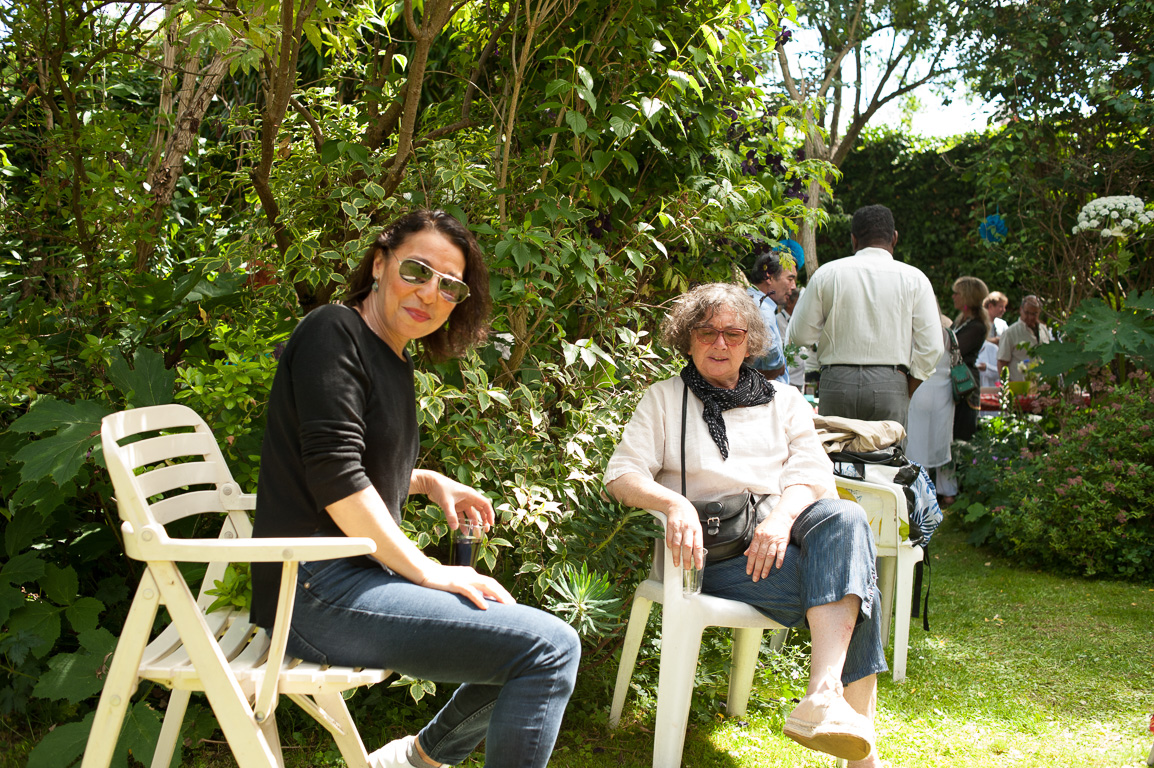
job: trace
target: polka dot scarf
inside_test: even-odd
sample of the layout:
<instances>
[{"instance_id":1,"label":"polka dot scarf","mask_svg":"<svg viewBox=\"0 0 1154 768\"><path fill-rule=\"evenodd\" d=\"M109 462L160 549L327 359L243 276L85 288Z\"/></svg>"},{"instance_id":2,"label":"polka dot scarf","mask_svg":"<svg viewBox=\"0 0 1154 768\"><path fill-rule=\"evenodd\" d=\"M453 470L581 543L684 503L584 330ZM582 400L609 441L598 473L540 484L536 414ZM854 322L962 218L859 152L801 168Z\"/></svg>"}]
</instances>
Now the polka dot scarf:
<instances>
[{"instance_id":1,"label":"polka dot scarf","mask_svg":"<svg viewBox=\"0 0 1154 768\"><path fill-rule=\"evenodd\" d=\"M710 435L722 454L723 459L728 458L729 448L723 412L732 408L756 406L770 402L774 396L774 388L762 375L746 364L741 365L737 386L733 389L718 388L706 381L691 360L681 372L681 377L690 391L701 400L704 406L703 416Z\"/></svg>"}]
</instances>

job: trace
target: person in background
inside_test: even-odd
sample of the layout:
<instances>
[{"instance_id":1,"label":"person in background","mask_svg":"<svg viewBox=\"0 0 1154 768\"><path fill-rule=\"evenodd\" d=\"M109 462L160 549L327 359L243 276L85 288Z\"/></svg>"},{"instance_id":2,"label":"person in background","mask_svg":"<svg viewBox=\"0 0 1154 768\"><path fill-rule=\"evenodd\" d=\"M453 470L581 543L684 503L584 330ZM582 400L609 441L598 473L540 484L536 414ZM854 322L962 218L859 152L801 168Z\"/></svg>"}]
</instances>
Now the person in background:
<instances>
[{"instance_id":1,"label":"person in background","mask_svg":"<svg viewBox=\"0 0 1154 768\"><path fill-rule=\"evenodd\" d=\"M1039 322L1041 303L1037 296L1027 295L1022 300L1019 311L1019 320L1009 327L999 342L998 351L998 371L1009 368L1009 382L1025 381L1026 374L1022 367L1034 354L1033 361L1039 361L1032 349L1038 346L1050 343L1052 335L1048 328Z\"/></svg>"},{"instance_id":2,"label":"person in background","mask_svg":"<svg viewBox=\"0 0 1154 768\"><path fill-rule=\"evenodd\" d=\"M626 505L658 511L666 516L666 542L674 564L704 563L702 526L692 500L713 501L745 491L765 495L759 503L759 522L750 546L742 555L705 566L702 593L747 603L785 626L808 626L812 634L808 692L785 721L785 735L804 745L851 761L852 768L879 768L873 721L876 704L877 674L887 669L880 632L881 614L875 567L876 549L865 511L856 503L838 498L831 463L817 438L811 409L796 389L770 384L744 363L763 350L768 336L754 301L734 285L708 283L680 296L661 328L662 343L688 358L681 375L653 384L639 402L603 475L607 492Z\"/></svg>"},{"instance_id":3,"label":"person in background","mask_svg":"<svg viewBox=\"0 0 1154 768\"><path fill-rule=\"evenodd\" d=\"M978 354L989 333L990 321L983 304L988 292L987 286L981 279L970 276L962 276L953 283L953 305L959 311L954 323L954 332L962 360L969 367L976 383L980 380L977 364ZM980 408L980 392L976 389L964 400L955 404L953 437L957 440L968 440L976 433L978 412Z\"/></svg>"},{"instance_id":4,"label":"person in background","mask_svg":"<svg viewBox=\"0 0 1154 768\"><path fill-rule=\"evenodd\" d=\"M1005 294L998 291L994 291L989 293L985 301L984 306L991 321L991 330L989 339L996 344L1008 328L1007 320L1002 319L1008 305L1008 299Z\"/></svg>"},{"instance_id":5,"label":"person in background","mask_svg":"<svg viewBox=\"0 0 1154 768\"><path fill-rule=\"evenodd\" d=\"M806 359L813 355L813 351L806 348L798 348L798 353L791 359L787 353L787 371L790 384L804 393L805 387ZM801 288L795 286L787 296L784 304L779 305L778 312L776 316L779 334L782 339L786 338L788 323L800 295Z\"/></svg>"},{"instance_id":6,"label":"person in background","mask_svg":"<svg viewBox=\"0 0 1154 768\"><path fill-rule=\"evenodd\" d=\"M881 204L860 208L853 214L851 240L855 255L823 264L813 275L798 302L788 328L788 343L815 347L821 368L819 410L820 414L868 420L894 420L906 427L910 395L931 375L943 351L938 305L930 282L919 269L894 259L893 252L899 237L891 210Z\"/></svg>"},{"instance_id":7,"label":"person in background","mask_svg":"<svg viewBox=\"0 0 1154 768\"><path fill-rule=\"evenodd\" d=\"M370 756L370 768L403 768L460 764L485 739L487 767L544 768L548 763L577 674L581 646L575 630L556 616L518 603L499 582L468 567L443 565L425 555L401 529L402 508L409 493L424 494L441 507L451 530L465 517L487 529L494 521L493 505L480 491L417 465L420 445L411 343L420 339L429 357L439 360L461 355L486 337L490 278L473 233L444 211L417 210L396 220L372 243L350 281L346 302L318 307L298 323L279 361L270 396L259 478L254 537L338 536L369 537L376 543L375 555L301 563L287 651L293 656L322 664L381 668L427 680L461 684L421 732L390 742ZM280 582L280 565L253 563L251 621L265 629L273 625Z\"/></svg>"},{"instance_id":8,"label":"person in background","mask_svg":"<svg viewBox=\"0 0 1154 768\"><path fill-rule=\"evenodd\" d=\"M746 292L757 302L763 321L770 336L770 349L766 355L756 358L751 363L752 367L768 379L788 385L790 383L784 349L775 315L779 303L783 303L789 292L796 288L796 267L783 261L781 251L773 250L759 254L749 275L752 285Z\"/></svg>"},{"instance_id":9,"label":"person in background","mask_svg":"<svg viewBox=\"0 0 1154 768\"><path fill-rule=\"evenodd\" d=\"M950 465L952 460L951 448L955 407L950 376L950 348L952 343L947 330L953 322L942 314L941 319L944 350L931 377L916 390L910 400L909 421L905 451L908 458L924 467L933 477L940 503L949 504L953 502L957 491Z\"/></svg>"},{"instance_id":10,"label":"person in background","mask_svg":"<svg viewBox=\"0 0 1154 768\"><path fill-rule=\"evenodd\" d=\"M983 388L993 388L998 386L999 380L999 373L997 356L998 350L998 345L990 339L986 339L979 352L977 360L977 366L980 376L979 386Z\"/></svg>"}]
</instances>

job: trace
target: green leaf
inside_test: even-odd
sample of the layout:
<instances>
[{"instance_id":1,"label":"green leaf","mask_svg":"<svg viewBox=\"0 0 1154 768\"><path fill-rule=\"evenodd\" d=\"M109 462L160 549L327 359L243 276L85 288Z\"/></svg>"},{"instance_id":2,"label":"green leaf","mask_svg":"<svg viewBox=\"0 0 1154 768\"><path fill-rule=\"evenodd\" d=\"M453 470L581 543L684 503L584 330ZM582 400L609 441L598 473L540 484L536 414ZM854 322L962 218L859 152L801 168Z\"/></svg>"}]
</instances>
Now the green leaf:
<instances>
[{"instance_id":1,"label":"green leaf","mask_svg":"<svg viewBox=\"0 0 1154 768\"><path fill-rule=\"evenodd\" d=\"M99 618L105 607L103 602L93 597L81 597L65 609L65 615L74 630L79 633L83 633L96 629Z\"/></svg>"},{"instance_id":2,"label":"green leaf","mask_svg":"<svg viewBox=\"0 0 1154 768\"><path fill-rule=\"evenodd\" d=\"M642 97L640 101L641 103L641 112L648 121L653 122L654 117L665 107L664 102L660 99L648 97Z\"/></svg>"},{"instance_id":3,"label":"green leaf","mask_svg":"<svg viewBox=\"0 0 1154 768\"><path fill-rule=\"evenodd\" d=\"M79 581L76 571L71 566L62 568L52 563L46 563L45 576L39 580L45 596L58 605L69 605L75 601L79 588Z\"/></svg>"},{"instance_id":4,"label":"green leaf","mask_svg":"<svg viewBox=\"0 0 1154 768\"><path fill-rule=\"evenodd\" d=\"M618 139L625 139L632 135L637 129L635 123L631 120L614 115L609 118L610 128Z\"/></svg>"},{"instance_id":5,"label":"green leaf","mask_svg":"<svg viewBox=\"0 0 1154 768\"><path fill-rule=\"evenodd\" d=\"M575 110L568 110L565 115L566 122L574 133L579 136L585 133L588 127L588 123L585 117Z\"/></svg>"},{"instance_id":6,"label":"green leaf","mask_svg":"<svg viewBox=\"0 0 1154 768\"><path fill-rule=\"evenodd\" d=\"M58 434L28 443L16 453L14 458L23 463L21 478L25 484L49 476L59 486L75 477L90 451L99 447L100 420L113 411L92 401L65 402L53 400L40 401L31 411L15 421L11 428L17 431L41 434L55 428Z\"/></svg>"},{"instance_id":7,"label":"green leaf","mask_svg":"<svg viewBox=\"0 0 1154 768\"><path fill-rule=\"evenodd\" d=\"M118 389L127 396L129 404L139 407L167 404L173 402L173 390L176 379L176 371L165 369L163 356L158 352L144 348L138 348L134 356L131 370L122 356L115 357L109 369L109 379Z\"/></svg>"},{"instance_id":8,"label":"green leaf","mask_svg":"<svg viewBox=\"0 0 1154 768\"><path fill-rule=\"evenodd\" d=\"M34 542L43 536L44 528L44 516L37 507L25 507L17 512L7 524L4 531L5 551L10 558L26 549Z\"/></svg>"},{"instance_id":9,"label":"green leaf","mask_svg":"<svg viewBox=\"0 0 1154 768\"><path fill-rule=\"evenodd\" d=\"M639 172L639 167L636 159L630 152L622 150L619 150L612 153L631 173L636 174Z\"/></svg>"},{"instance_id":10,"label":"green leaf","mask_svg":"<svg viewBox=\"0 0 1154 768\"><path fill-rule=\"evenodd\" d=\"M565 93L572 89L573 85L569 81L561 79L556 79L547 84L545 93L548 98L556 95L559 93Z\"/></svg>"},{"instance_id":11,"label":"green leaf","mask_svg":"<svg viewBox=\"0 0 1154 768\"><path fill-rule=\"evenodd\" d=\"M156 744L159 738L161 727L161 719L155 709L142 701L135 704L127 714L121 738L134 758L145 765L151 764Z\"/></svg>"},{"instance_id":12,"label":"green leaf","mask_svg":"<svg viewBox=\"0 0 1154 768\"><path fill-rule=\"evenodd\" d=\"M32 646L31 651L34 656L41 658L48 654L61 634L60 610L41 601L29 601L10 615L7 630L13 634L23 631L35 636L40 641L38 645Z\"/></svg>"},{"instance_id":13,"label":"green leaf","mask_svg":"<svg viewBox=\"0 0 1154 768\"><path fill-rule=\"evenodd\" d=\"M79 759L85 748L95 714L93 710L82 721L58 726L49 732L30 753L27 768L66 768Z\"/></svg>"},{"instance_id":14,"label":"green leaf","mask_svg":"<svg viewBox=\"0 0 1154 768\"><path fill-rule=\"evenodd\" d=\"M33 696L53 700L63 700L76 704L98 693L103 686L111 654L116 644L116 638L107 630L102 628L84 633L81 638L82 650L76 653L61 653L48 660L48 671L44 673L32 691Z\"/></svg>"},{"instance_id":15,"label":"green leaf","mask_svg":"<svg viewBox=\"0 0 1154 768\"><path fill-rule=\"evenodd\" d=\"M320 160L322 164L327 165L337 160L340 156L340 152L339 141L335 139L329 139L324 142L320 150Z\"/></svg>"},{"instance_id":16,"label":"green leaf","mask_svg":"<svg viewBox=\"0 0 1154 768\"><path fill-rule=\"evenodd\" d=\"M580 65L577 68L577 74L584 85L586 89L592 90L594 86L594 81L592 76L588 69Z\"/></svg>"},{"instance_id":17,"label":"green leaf","mask_svg":"<svg viewBox=\"0 0 1154 768\"><path fill-rule=\"evenodd\" d=\"M25 552L10 559L0 569L0 583L11 584L18 586L35 582L41 578L45 571L45 564L37 552Z\"/></svg>"},{"instance_id":18,"label":"green leaf","mask_svg":"<svg viewBox=\"0 0 1154 768\"><path fill-rule=\"evenodd\" d=\"M0 626L5 625L12 612L24 604L28 600L27 596L21 589L8 585L0 585Z\"/></svg>"}]
</instances>

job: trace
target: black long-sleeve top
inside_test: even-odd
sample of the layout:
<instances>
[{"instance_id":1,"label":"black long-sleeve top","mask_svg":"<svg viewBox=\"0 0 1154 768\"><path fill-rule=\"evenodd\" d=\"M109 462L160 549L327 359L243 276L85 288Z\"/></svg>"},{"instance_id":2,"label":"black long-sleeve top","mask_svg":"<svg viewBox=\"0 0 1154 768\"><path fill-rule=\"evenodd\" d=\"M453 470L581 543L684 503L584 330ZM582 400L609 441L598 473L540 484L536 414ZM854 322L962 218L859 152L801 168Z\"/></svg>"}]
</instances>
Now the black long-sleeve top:
<instances>
[{"instance_id":1,"label":"black long-sleeve top","mask_svg":"<svg viewBox=\"0 0 1154 768\"><path fill-rule=\"evenodd\" d=\"M418 454L419 438L411 358L399 356L367 326L356 310L342 305L323 305L307 315L295 329L278 364L271 393L261 458L254 537L343 535L325 507L373 485L398 523ZM271 627L274 620L281 569L278 564L252 564L253 599L250 617L258 626ZM380 567L374 561L362 556L365 567Z\"/></svg>"},{"instance_id":2,"label":"black long-sleeve top","mask_svg":"<svg viewBox=\"0 0 1154 768\"><path fill-rule=\"evenodd\" d=\"M970 318L961 323L955 330L955 335L958 341L959 351L964 362L976 372L977 357L987 336L987 329L980 319Z\"/></svg>"}]
</instances>

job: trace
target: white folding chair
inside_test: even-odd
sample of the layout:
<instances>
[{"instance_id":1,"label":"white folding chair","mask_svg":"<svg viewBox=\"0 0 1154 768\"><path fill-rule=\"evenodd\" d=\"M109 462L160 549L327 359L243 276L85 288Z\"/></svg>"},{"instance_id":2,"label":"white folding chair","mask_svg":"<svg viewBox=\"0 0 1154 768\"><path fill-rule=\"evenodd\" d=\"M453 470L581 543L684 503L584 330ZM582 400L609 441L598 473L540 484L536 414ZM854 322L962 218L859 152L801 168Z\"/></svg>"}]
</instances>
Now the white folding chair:
<instances>
[{"instance_id":1,"label":"white folding chair","mask_svg":"<svg viewBox=\"0 0 1154 768\"><path fill-rule=\"evenodd\" d=\"M776 651L784 644L788 630L746 604L701 594L686 597L682 592L682 569L673 565L671 554L664 545L664 538L655 539L651 575L637 587L629 620L615 687L609 722L613 729L618 725L652 604L662 603L661 650L653 762L654 768L676 768L680 766L702 634L705 626L733 627L733 643L727 714L740 717L746 710L764 629L776 630L772 645ZM651 511L664 525L666 515Z\"/></svg>"},{"instance_id":2,"label":"white folding chair","mask_svg":"<svg viewBox=\"0 0 1154 768\"><path fill-rule=\"evenodd\" d=\"M111 760L130 698L141 680L153 680L173 689L151 766L161 768L169 766L192 690L204 692L240 768L284 766L274 715L280 693L287 695L332 733L348 767L368 768L368 755L342 697L343 691L380 682L390 674L387 670L324 666L285 657L287 634L293 608L298 562L371 554L376 545L368 538L253 538L248 512L255 508L255 495L241 494L208 427L191 409L180 405L164 405L115 413L102 420L103 455L114 486L127 555L147 564L126 620L98 705L81 768L107 768ZM214 599L203 592L221 579L229 562L282 562L282 583L272 636L249 622L246 610L227 609L205 612ZM165 525L198 513L224 516L219 538L171 539ZM208 564L199 595L195 597L178 566L180 562ZM159 606L166 607L171 623L148 643Z\"/></svg>"},{"instance_id":3,"label":"white folding chair","mask_svg":"<svg viewBox=\"0 0 1154 768\"><path fill-rule=\"evenodd\" d=\"M908 533L908 514L905 496L901 486L890 483L876 483L836 477L836 483L840 495L861 505L867 513L877 548L879 588L882 600L882 638L888 640L891 617L894 617L894 643L892 680L899 683L906 675L911 610L916 563L923 559L924 551L920 545L911 543L901 529L904 522Z\"/></svg>"}]
</instances>

